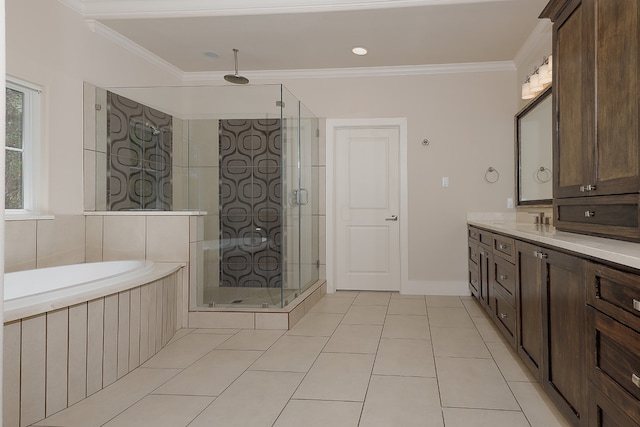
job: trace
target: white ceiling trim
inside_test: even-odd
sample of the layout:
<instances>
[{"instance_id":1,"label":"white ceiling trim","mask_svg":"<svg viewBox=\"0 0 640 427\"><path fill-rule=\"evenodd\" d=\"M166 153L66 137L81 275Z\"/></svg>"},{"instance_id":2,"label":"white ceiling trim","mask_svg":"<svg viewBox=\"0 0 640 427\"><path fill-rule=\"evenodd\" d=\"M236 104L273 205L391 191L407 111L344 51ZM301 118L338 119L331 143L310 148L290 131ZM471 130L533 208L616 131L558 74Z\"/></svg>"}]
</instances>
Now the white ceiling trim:
<instances>
[{"instance_id":1,"label":"white ceiling trim","mask_svg":"<svg viewBox=\"0 0 640 427\"><path fill-rule=\"evenodd\" d=\"M514 62L517 68L526 67L531 63L542 62L542 58L532 58L532 52L537 52L545 45L551 45L552 30L551 32L552 22L548 19L541 19L514 58ZM551 50L546 54L551 55Z\"/></svg>"},{"instance_id":2,"label":"white ceiling trim","mask_svg":"<svg viewBox=\"0 0 640 427\"><path fill-rule=\"evenodd\" d=\"M252 80L272 80L295 79L330 78L361 77L378 77L447 74L505 71L516 71L513 61L497 61L495 62L470 63L406 66L367 67L290 70L243 71L242 75ZM183 81L188 82L200 81L198 82L222 81L225 73L213 72L188 72L183 74Z\"/></svg>"},{"instance_id":3,"label":"white ceiling trim","mask_svg":"<svg viewBox=\"0 0 640 427\"><path fill-rule=\"evenodd\" d=\"M172 64L164 60L143 47L135 43L117 32L95 20L86 20L87 24L93 32L100 35L122 47L150 63L171 74L181 79L183 78L184 72L180 69Z\"/></svg>"},{"instance_id":4,"label":"white ceiling trim","mask_svg":"<svg viewBox=\"0 0 640 427\"><path fill-rule=\"evenodd\" d=\"M158 18L247 15L293 13L324 12L421 6L428 6L479 3L501 1L515 1L513 0L242 0L178 0L59 0L88 18L97 19Z\"/></svg>"}]
</instances>

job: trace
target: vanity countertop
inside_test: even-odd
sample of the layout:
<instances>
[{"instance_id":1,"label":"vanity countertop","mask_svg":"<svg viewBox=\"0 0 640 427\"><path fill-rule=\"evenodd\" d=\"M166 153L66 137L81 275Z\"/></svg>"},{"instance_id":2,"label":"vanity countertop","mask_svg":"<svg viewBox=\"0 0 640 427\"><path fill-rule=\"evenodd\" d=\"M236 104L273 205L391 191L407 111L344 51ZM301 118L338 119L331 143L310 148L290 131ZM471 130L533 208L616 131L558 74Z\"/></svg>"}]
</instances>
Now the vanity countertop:
<instances>
[{"instance_id":1,"label":"vanity countertop","mask_svg":"<svg viewBox=\"0 0 640 427\"><path fill-rule=\"evenodd\" d=\"M636 243L570 233L556 230L553 226L523 223L505 220L468 220L467 224L494 232L566 250L630 267L640 269L640 244Z\"/></svg>"}]
</instances>

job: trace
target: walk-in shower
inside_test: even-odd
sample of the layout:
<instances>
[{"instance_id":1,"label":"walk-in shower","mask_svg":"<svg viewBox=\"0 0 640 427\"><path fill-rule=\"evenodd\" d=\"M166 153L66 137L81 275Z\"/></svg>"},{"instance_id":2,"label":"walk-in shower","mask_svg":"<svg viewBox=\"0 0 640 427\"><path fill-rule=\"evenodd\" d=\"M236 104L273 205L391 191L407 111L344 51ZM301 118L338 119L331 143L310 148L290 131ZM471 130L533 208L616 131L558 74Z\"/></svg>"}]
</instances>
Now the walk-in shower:
<instances>
[{"instance_id":1,"label":"walk-in shower","mask_svg":"<svg viewBox=\"0 0 640 427\"><path fill-rule=\"evenodd\" d=\"M96 110L95 119L96 152L87 158L95 158L95 164L86 165L95 171L95 210L139 211L154 210L199 212L196 216L202 235L192 241L190 251L190 306L193 311L235 307L284 307L319 278L318 120L306 107L281 85L119 88L104 89L85 85Z\"/></svg>"}]
</instances>

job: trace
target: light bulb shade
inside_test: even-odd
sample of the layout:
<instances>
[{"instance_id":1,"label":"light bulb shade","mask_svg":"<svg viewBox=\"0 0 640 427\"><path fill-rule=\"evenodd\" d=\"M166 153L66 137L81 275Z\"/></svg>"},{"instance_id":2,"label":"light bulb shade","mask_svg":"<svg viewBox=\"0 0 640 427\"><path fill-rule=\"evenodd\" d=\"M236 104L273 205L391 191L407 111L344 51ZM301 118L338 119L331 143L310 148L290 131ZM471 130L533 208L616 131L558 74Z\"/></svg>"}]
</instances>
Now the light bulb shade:
<instances>
[{"instance_id":1,"label":"light bulb shade","mask_svg":"<svg viewBox=\"0 0 640 427\"><path fill-rule=\"evenodd\" d=\"M552 82L552 76L549 70L549 65L546 63L539 68L539 82L541 85L545 85Z\"/></svg>"},{"instance_id":2,"label":"light bulb shade","mask_svg":"<svg viewBox=\"0 0 640 427\"><path fill-rule=\"evenodd\" d=\"M530 91L534 93L542 91L543 88L539 81L539 74L535 73L530 76L529 81L529 87Z\"/></svg>"},{"instance_id":3,"label":"light bulb shade","mask_svg":"<svg viewBox=\"0 0 640 427\"><path fill-rule=\"evenodd\" d=\"M522 86L522 96L521 94L522 99L526 100L534 98L536 96L531 92L529 83L527 80Z\"/></svg>"}]
</instances>

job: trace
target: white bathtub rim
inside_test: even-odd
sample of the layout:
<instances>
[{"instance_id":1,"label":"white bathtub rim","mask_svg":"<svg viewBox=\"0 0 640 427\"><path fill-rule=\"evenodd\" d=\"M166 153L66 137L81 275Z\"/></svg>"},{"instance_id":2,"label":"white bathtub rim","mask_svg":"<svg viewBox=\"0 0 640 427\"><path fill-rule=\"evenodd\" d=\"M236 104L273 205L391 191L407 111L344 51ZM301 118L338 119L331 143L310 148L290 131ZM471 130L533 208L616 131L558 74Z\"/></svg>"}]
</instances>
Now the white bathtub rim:
<instances>
[{"instance_id":1,"label":"white bathtub rim","mask_svg":"<svg viewBox=\"0 0 640 427\"><path fill-rule=\"evenodd\" d=\"M74 286L75 290L82 290L80 294L68 295L66 291L58 293L45 301L41 301L41 294L5 301L4 306L4 324L21 319L36 316L51 311L57 310L128 290L156 281L170 275L185 267L186 263L151 263L151 268L139 274L133 274L120 278L108 278L102 284L100 280ZM101 285L96 288L96 284ZM57 293L53 290L52 294Z\"/></svg>"},{"instance_id":2,"label":"white bathtub rim","mask_svg":"<svg viewBox=\"0 0 640 427\"><path fill-rule=\"evenodd\" d=\"M91 284L101 286L107 285L109 280L118 278L122 280L138 276L151 271L154 263L151 261L140 260L112 261L76 264L72 265L50 267L9 273L5 273L4 303L19 299L64 290L75 292L76 288ZM14 290L11 288L23 285L23 283L12 283L12 278L25 275L21 280L26 280L27 283L46 281L49 274L53 278L51 281L55 288L47 289L18 296L13 298L9 297ZM73 273L90 273L92 269L99 268L104 272L106 267L106 271L96 278L89 280L79 280ZM55 283L70 283L64 286ZM49 283L43 286L49 287ZM66 275L64 270L68 270Z\"/></svg>"}]
</instances>

